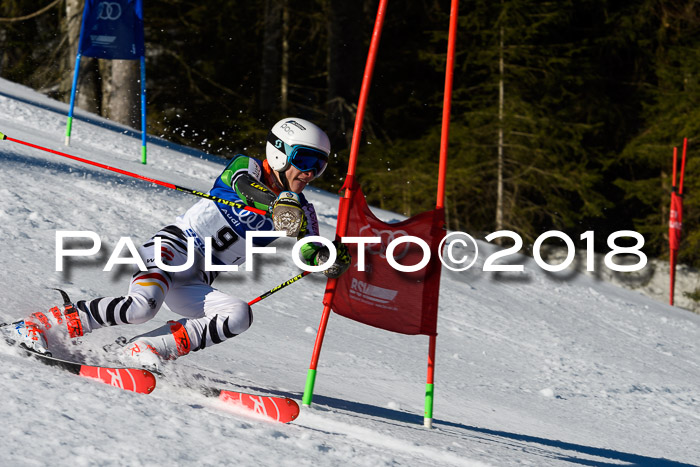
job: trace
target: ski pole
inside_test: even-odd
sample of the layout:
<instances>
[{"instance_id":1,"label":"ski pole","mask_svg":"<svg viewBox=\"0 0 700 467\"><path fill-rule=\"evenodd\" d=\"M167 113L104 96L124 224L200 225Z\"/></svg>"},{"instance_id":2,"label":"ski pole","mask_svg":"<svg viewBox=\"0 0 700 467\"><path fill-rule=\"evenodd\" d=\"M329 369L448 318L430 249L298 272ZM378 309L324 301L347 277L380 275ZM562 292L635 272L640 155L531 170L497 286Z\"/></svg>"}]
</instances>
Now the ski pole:
<instances>
[{"instance_id":1,"label":"ski pole","mask_svg":"<svg viewBox=\"0 0 700 467\"><path fill-rule=\"evenodd\" d=\"M268 297L274 293L287 286L299 280L309 274L310 274L310 271L304 271L299 274L288 280L280 284L249 302L248 303L249 306L254 304Z\"/></svg>"},{"instance_id":2,"label":"ski pole","mask_svg":"<svg viewBox=\"0 0 700 467\"><path fill-rule=\"evenodd\" d=\"M74 160L80 162L95 166L100 168L143 180L175 190L210 200L236 208L245 210L262 215L268 215L267 211L248 206L242 203L228 200L214 196L210 194L154 179L113 167L47 148L31 143L9 137L0 131L0 140L6 140L21 144Z\"/></svg>"}]
</instances>

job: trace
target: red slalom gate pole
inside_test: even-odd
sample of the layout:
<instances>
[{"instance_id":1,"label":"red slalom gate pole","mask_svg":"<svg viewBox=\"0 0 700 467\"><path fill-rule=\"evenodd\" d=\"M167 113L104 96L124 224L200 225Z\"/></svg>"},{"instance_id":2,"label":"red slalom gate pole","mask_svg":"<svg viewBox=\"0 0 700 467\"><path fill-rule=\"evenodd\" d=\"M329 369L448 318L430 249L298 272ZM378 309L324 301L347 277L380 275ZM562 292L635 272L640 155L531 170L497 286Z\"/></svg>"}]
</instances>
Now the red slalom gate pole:
<instances>
[{"instance_id":1,"label":"red slalom gate pole","mask_svg":"<svg viewBox=\"0 0 700 467\"><path fill-rule=\"evenodd\" d=\"M677 175L677 156L678 154L677 147L673 147L673 154L672 186L671 201L671 205L669 225L669 233L670 255L669 259L670 273L669 305L674 306L675 280L675 267L677 251L677 242L675 236L675 234L677 219L676 195L677 191L676 183Z\"/></svg>"},{"instance_id":2,"label":"red slalom gate pole","mask_svg":"<svg viewBox=\"0 0 700 467\"><path fill-rule=\"evenodd\" d=\"M687 138L684 138L683 144L682 159L680 175L679 190L679 195L683 195L684 175L686 162L687 144Z\"/></svg>"},{"instance_id":3,"label":"red slalom gate pole","mask_svg":"<svg viewBox=\"0 0 700 467\"><path fill-rule=\"evenodd\" d=\"M37 145L32 143L9 137L0 131L0 140L5 140L20 144L47 152L77 161L134 178L150 182L171 189L214 201L218 203L245 210L262 215L269 215L267 211L248 206L242 203L232 201L217 197L200 191L187 188L134 173L113 167L100 163Z\"/></svg>"},{"instance_id":4,"label":"red slalom gate pole","mask_svg":"<svg viewBox=\"0 0 700 467\"><path fill-rule=\"evenodd\" d=\"M675 286L675 278L677 258L680 247L682 223L682 210L683 206L682 202L684 177L687 151L687 138L684 138L681 164L680 171L680 180L677 186L676 182L678 170L678 148L674 146L673 153L673 162L672 183L671 202L669 224L669 238L670 256L669 254L670 278L669 305L674 306Z\"/></svg>"},{"instance_id":5,"label":"red slalom gate pole","mask_svg":"<svg viewBox=\"0 0 700 467\"><path fill-rule=\"evenodd\" d=\"M349 161L345 184L345 193L339 205L336 230L336 237L341 238L345 235L349 215L348 208L354 192L355 186L354 174L356 166L360 143L362 126L380 40L388 3L388 0L380 0L379 3L363 77L357 109L354 127ZM331 304L335 291L336 279L328 279L323 301L324 305L307 376L302 402L303 406L310 406L312 402L319 358L331 310Z\"/></svg>"},{"instance_id":6,"label":"red slalom gate pole","mask_svg":"<svg viewBox=\"0 0 700 467\"><path fill-rule=\"evenodd\" d=\"M459 0L451 0L450 15L445 80L443 102L440 155L438 173L438 186L436 200L436 209L444 209L447 162L447 154L449 138L449 131L453 85L456 40ZM429 338L428 360L426 381L425 400L424 423L425 428L432 428L434 396L434 378L436 359L436 346L437 336L432 334Z\"/></svg>"}]
</instances>

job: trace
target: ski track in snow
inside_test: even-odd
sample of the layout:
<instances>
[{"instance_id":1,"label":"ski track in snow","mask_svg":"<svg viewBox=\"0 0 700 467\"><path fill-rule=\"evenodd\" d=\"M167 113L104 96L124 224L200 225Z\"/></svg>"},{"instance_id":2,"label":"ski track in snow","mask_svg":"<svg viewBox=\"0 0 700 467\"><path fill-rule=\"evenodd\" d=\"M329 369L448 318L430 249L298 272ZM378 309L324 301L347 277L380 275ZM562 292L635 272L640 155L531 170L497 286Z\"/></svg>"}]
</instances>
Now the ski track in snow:
<instances>
[{"instance_id":1,"label":"ski track in snow","mask_svg":"<svg viewBox=\"0 0 700 467\"><path fill-rule=\"evenodd\" d=\"M325 280L312 275L254 306L256 320L250 330L226 343L171 363L166 377L151 395L136 395L49 368L20 356L15 349L0 345L3 435L0 439L2 465L195 465L346 466L408 465L413 466L548 465L700 465L700 317L586 276L544 274L531 259L521 258L525 273L490 275L479 271L494 246L480 242L480 259L471 270L461 273L443 270L438 325L434 430L422 426L428 338L387 333L332 314L324 343L312 407L304 407L298 419L287 425L265 422L227 408L173 382L211 385L291 397L300 403L320 315ZM198 200L191 196L4 140L0 144L0 267L3 272L0 321L11 321L55 305L60 299L51 287L63 287L74 300L125 293L130 274L127 268L101 271L120 237L129 235L137 246ZM203 153L152 138L148 147L148 165L140 165L140 138L132 131L78 110L70 147L63 146L67 106L11 82L0 80L0 130L9 136L181 186L207 191L225 163ZM291 240L275 242L280 257L260 259L254 272L225 273L216 284L221 290L249 300L298 273L291 259ZM64 273L55 271L56 230L90 230L99 233L104 248L98 257L67 259ZM137 326L101 329L83 338L80 350L89 358L96 358L93 351L121 335L132 336L177 317L164 308L152 322ZM310 188L306 193L319 212L322 236L334 236L338 196ZM384 220L401 220L401 215L378 211Z\"/></svg>"}]
</instances>

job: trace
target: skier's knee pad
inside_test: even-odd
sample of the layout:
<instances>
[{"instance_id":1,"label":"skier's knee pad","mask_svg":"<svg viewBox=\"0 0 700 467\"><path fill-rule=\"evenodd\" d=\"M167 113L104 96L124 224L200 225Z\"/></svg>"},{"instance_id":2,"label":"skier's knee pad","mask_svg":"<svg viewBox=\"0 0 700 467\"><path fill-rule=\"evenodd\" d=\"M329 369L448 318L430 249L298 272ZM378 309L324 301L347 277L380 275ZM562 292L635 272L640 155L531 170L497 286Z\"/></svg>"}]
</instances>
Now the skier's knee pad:
<instances>
[{"instance_id":1,"label":"skier's knee pad","mask_svg":"<svg viewBox=\"0 0 700 467\"><path fill-rule=\"evenodd\" d=\"M247 330L252 325L253 319L252 308L246 303L241 301L241 302L231 306L229 310L219 315L224 320L224 324L230 332L237 335Z\"/></svg>"},{"instance_id":2,"label":"skier's knee pad","mask_svg":"<svg viewBox=\"0 0 700 467\"><path fill-rule=\"evenodd\" d=\"M128 297L132 299L126 314L128 323L133 324L142 324L154 318L159 311L160 305L154 298L148 298L138 294L134 294Z\"/></svg>"}]
</instances>

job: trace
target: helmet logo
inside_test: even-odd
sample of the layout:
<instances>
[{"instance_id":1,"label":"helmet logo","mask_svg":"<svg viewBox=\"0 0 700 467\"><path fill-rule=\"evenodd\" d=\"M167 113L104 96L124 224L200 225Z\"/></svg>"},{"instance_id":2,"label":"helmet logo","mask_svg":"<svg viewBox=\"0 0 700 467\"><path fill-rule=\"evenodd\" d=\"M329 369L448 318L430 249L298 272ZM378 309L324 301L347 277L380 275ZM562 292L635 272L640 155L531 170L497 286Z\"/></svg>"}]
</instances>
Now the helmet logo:
<instances>
[{"instance_id":1,"label":"helmet logo","mask_svg":"<svg viewBox=\"0 0 700 467\"><path fill-rule=\"evenodd\" d=\"M306 128L294 120L290 120L285 123L286 124L291 124L295 126L299 129L303 131L307 130L306 129Z\"/></svg>"},{"instance_id":2,"label":"helmet logo","mask_svg":"<svg viewBox=\"0 0 700 467\"><path fill-rule=\"evenodd\" d=\"M279 149L282 147L283 143L280 139L277 139L275 142L275 146L278 150Z\"/></svg>"}]
</instances>

